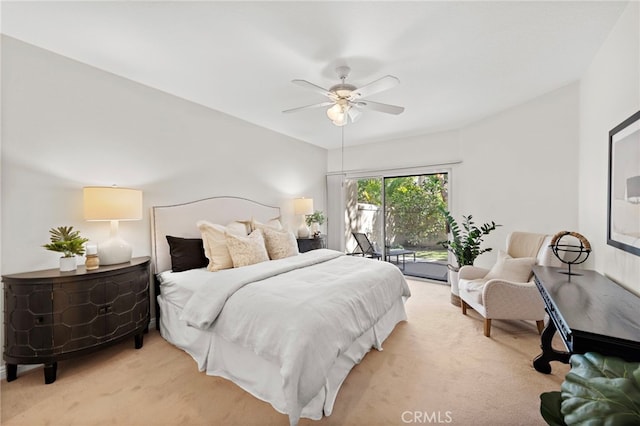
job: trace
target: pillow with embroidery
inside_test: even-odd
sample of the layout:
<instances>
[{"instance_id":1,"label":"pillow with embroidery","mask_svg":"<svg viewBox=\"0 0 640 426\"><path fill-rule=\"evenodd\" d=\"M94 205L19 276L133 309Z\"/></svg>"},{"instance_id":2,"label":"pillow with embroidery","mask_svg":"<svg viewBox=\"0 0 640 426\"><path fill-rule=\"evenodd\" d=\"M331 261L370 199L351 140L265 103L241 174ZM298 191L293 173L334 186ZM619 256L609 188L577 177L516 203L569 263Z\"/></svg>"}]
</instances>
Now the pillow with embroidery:
<instances>
[{"instance_id":1,"label":"pillow with embroidery","mask_svg":"<svg viewBox=\"0 0 640 426\"><path fill-rule=\"evenodd\" d=\"M233 267L236 268L250 265L270 260L266 249L262 231L258 229L247 236L239 236L228 233L226 235L226 241L229 253L232 260Z\"/></svg>"},{"instance_id":2,"label":"pillow with embroidery","mask_svg":"<svg viewBox=\"0 0 640 426\"><path fill-rule=\"evenodd\" d=\"M227 245L226 236L228 234L240 236L247 236L247 229L245 224L238 222L233 222L226 226L211 223L205 220L197 221L197 228L201 231L205 255L209 261L207 268L211 272L232 268L233 264Z\"/></svg>"},{"instance_id":3,"label":"pillow with embroidery","mask_svg":"<svg viewBox=\"0 0 640 426\"><path fill-rule=\"evenodd\" d=\"M262 230L264 237L266 249L270 259L273 260L294 256L299 254L299 252L296 238L292 232L287 230L278 230L268 227L264 227Z\"/></svg>"}]
</instances>

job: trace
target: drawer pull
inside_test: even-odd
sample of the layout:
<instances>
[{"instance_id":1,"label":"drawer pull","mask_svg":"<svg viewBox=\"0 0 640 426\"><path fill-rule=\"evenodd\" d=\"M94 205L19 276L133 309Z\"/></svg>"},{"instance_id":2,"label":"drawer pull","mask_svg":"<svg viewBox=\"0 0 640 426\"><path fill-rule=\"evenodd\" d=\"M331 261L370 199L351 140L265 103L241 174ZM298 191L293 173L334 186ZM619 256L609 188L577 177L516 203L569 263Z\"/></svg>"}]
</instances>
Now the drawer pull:
<instances>
[{"instance_id":1,"label":"drawer pull","mask_svg":"<svg viewBox=\"0 0 640 426\"><path fill-rule=\"evenodd\" d=\"M100 315L112 312L112 308L111 305L106 305L99 307L98 312L99 316Z\"/></svg>"}]
</instances>

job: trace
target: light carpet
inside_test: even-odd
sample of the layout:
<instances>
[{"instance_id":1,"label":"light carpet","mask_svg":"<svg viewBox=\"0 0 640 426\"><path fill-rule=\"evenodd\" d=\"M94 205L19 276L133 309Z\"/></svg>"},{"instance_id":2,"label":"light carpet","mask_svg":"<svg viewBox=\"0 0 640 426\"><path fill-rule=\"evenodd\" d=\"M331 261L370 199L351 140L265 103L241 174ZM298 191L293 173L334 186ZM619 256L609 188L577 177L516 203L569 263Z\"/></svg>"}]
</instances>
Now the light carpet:
<instances>
[{"instance_id":1,"label":"light carpet","mask_svg":"<svg viewBox=\"0 0 640 426\"><path fill-rule=\"evenodd\" d=\"M534 323L493 320L492 338L483 337L481 317L471 310L467 317L449 302L449 286L410 280L413 297L407 302L408 322L400 323L384 344L384 351L372 350L350 373L338 395L332 415L319 421L301 420L300 425L396 425L419 424L490 425L545 425L539 413L539 393L558 389L569 366L552 362L553 374L543 375L532 368L532 360L539 352L540 341ZM288 425L288 418L225 379L210 377L199 371L192 357L163 340L155 329L145 336L142 350L133 349L133 339L92 354L59 362L57 382L44 386L42 368L20 374L15 382L1 382L1 422L3 426L30 425Z\"/></svg>"}]
</instances>

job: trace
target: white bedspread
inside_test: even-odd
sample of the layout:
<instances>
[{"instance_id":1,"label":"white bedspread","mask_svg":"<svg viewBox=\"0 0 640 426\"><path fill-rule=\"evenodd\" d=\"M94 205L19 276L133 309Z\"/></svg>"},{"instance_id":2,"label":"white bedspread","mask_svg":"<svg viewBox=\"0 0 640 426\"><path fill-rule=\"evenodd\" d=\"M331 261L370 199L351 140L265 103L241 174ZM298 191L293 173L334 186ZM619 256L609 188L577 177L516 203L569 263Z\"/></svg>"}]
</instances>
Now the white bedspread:
<instances>
[{"instance_id":1,"label":"white bedspread","mask_svg":"<svg viewBox=\"0 0 640 426\"><path fill-rule=\"evenodd\" d=\"M196 290L184 307L180 318L192 326L205 329L212 326L220 337L253 350L258 355L279 365L291 423L296 424L303 408L323 386L328 372L338 356L381 318L400 297L410 297L410 291L402 273L391 263L345 255L331 250L322 249L308 252L294 257L213 273L210 282Z\"/></svg>"}]
</instances>

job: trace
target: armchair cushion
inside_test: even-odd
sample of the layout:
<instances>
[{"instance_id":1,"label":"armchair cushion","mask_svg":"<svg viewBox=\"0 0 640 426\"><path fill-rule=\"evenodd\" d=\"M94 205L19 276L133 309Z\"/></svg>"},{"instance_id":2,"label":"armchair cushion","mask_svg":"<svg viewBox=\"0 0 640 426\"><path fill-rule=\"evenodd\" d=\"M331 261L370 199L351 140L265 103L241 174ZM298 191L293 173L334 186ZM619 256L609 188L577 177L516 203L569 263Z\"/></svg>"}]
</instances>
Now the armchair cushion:
<instances>
[{"instance_id":1,"label":"armchair cushion","mask_svg":"<svg viewBox=\"0 0 640 426\"><path fill-rule=\"evenodd\" d=\"M485 277L490 270L485 268L475 266L471 266L467 265L460 268L458 275L459 279L472 280Z\"/></svg>"},{"instance_id":2,"label":"armchair cushion","mask_svg":"<svg viewBox=\"0 0 640 426\"><path fill-rule=\"evenodd\" d=\"M517 282L523 283L529 281L532 271L532 267L536 261L536 257L527 257L513 258L506 253L500 250L498 256L497 262L491 269L484 278L485 280L500 279L506 281Z\"/></svg>"},{"instance_id":3,"label":"armchair cushion","mask_svg":"<svg viewBox=\"0 0 640 426\"><path fill-rule=\"evenodd\" d=\"M467 296L469 300L476 303L480 305L484 305L483 298L483 293L487 280L483 278L471 280L464 280L458 285L462 285Z\"/></svg>"}]
</instances>

